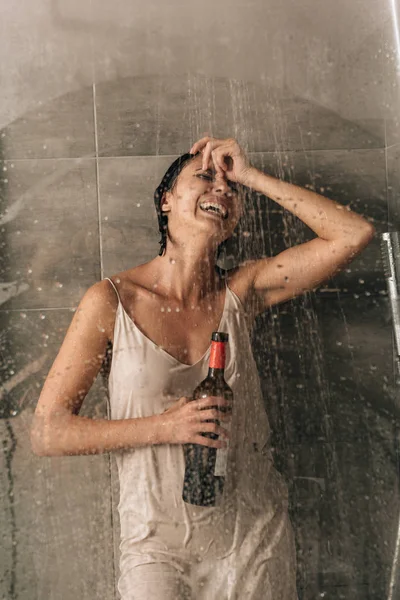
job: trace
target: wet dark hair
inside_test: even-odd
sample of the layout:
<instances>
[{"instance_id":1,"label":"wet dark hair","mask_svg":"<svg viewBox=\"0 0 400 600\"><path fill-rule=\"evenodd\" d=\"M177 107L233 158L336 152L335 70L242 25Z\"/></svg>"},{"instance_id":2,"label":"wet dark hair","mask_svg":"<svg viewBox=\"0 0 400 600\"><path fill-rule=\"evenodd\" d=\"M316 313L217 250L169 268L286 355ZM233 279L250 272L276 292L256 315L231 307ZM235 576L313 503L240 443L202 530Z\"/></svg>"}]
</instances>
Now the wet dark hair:
<instances>
[{"instance_id":1,"label":"wet dark hair","mask_svg":"<svg viewBox=\"0 0 400 600\"><path fill-rule=\"evenodd\" d=\"M154 196L154 202L157 214L160 234L161 234L159 256L163 255L166 249L168 233L168 216L161 209L161 201L164 193L173 190L177 178L186 164L200 154L202 152L198 152L195 154L186 153L177 158L169 167L163 177L161 182L155 191ZM217 259L223 251L227 240L222 241L217 248Z\"/></svg>"},{"instance_id":2,"label":"wet dark hair","mask_svg":"<svg viewBox=\"0 0 400 600\"><path fill-rule=\"evenodd\" d=\"M176 180L186 163L197 156L200 152L194 154L186 153L177 158L169 167L163 177L161 182L155 191L154 196L154 201L158 219L159 229L161 235L159 256L163 255L166 249L168 226L168 217L161 209L161 202L164 193L173 189Z\"/></svg>"}]
</instances>

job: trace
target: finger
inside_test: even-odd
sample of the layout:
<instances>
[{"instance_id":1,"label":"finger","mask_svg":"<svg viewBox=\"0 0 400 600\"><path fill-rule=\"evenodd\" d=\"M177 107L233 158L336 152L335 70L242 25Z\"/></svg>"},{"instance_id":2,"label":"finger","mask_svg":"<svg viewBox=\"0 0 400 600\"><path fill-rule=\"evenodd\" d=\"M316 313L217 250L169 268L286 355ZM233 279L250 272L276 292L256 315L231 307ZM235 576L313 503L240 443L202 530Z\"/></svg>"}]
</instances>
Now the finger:
<instances>
[{"instance_id":1,"label":"finger","mask_svg":"<svg viewBox=\"0 0 400 600\"><path fill-rule=\"evenodd\" d=\"M214 147L215 147L222 144L227 140L212 137L208 136L206 136L196 142L192 147L190 151L193 154L199 151L204 149L208 143L212 143Z\"/></svg>"},{"instance_id":2,"label":"finger","mask_svg":"<svg viewBox=\"0 0 400 600\"><path fill-rule=\"evenodd\" d=\"M197 423L201 423L213 421L217 422L222 421L230 422L232 420L232 416L230 412L223 412L222 410L214 409L205 410L197 411L196 416L195 414L195 419Z\"/></svg>"},{"instance_id":3,"label":"finger","mask_svg":"<svg viewBox=\"0 0 400 600\"><path fill-rule=\"evenodd\" d=\"M229 437L229 433L227 429L219 425L215 426L215 424L211 422L210 423L206 422L207 423L202 423L200 432L198 433L206 433L210 432L223 437L223 439L228 439Z\"/></svg>"},{"instance_id":4,"label":"finger","mask_svg":"<svg viewBox=\"0 0 400 600\"><path fill-rule=\"evenodd\" d=\"M208 167L211 155L211 153L213 149L213 142L209 141L204 148L203 154L202 167L205 171Z\"/></svg>"},{"instance_id":5,"label":"finger","mask_svg":"<svg viewBox=\"0 0 400 600\"><path fill-rule=\"evenodd\" d=\"M214 163L219 169L223 175L228 168L228 166L224 159L228 157L232 158L233 153L229 146L219 146L212 151L212 156Z\"/></svg>"},{"instance_id":6,"label":"finger","mask_svg":"<svg viewBox=\"0 0 400 600\"><path fill-rule=\"evenodd\" d=\"M208 142L213 141L214 141L220 144L226 141L227 140L217 138L210 136L204 136L204 137L195 142L192 146L190 150L190 153L195 153L203 148Z\"/></svg>"},{"instance_id":7,"label":"finger","mask_svg":"<svg viewBox=\"0 0 400 600\"><path fill-rule=\"evenodd\" d=\"M190 151L190 153L194 154L203 148L208 142L209 141L213 139L215 139L210 136L205 136L197 141L192 147Z\"/></svg>"},{"instance_id":8,"label":"finger","mask_svg":"<svg viewBox=\"0 0 400 600\"><path fill-rule=\"evenodd\" d=\"M198 435L194 437L194 439L193 443L194 443L202 445L209 447L219 448L223 448L228 446L228 442L229 441L220 439L214 440L210 438L201 435Z\"/></svg>"},{"instance_id":9,"label":"finger","mask_svg":"<svg viewBox=\"0 0 400 600\"><path fill-rule=\"evenodd\" d=\"M238 145L237 140L233 138L227 138L223 139L217 138L210 136L204 136L204 137L200 139L196 142L193 145L190 151L190 153L195 153L204 147L208 142L213 140L219 143L220 144L225 143L226 146L227 142L230 146L235 145L239 146Z\"/></svg>"},{"instance_id":10,"label":"finger","mask_svg":"<svg viewBox=\"0 0 400 600\"><path fill-rule=\"evenodd\" d=\"M198 399L196 402L197 404L197 409L201 409L205 407L220 405L231 405L232 401L223 397L224 396L206 396L208 397Z\"/></svg>"},{"instance_id":11,"label":"finger","mask_svg":"<svg viewBox=\"0 0 400 600\"><path fill-rule=\"evenodd\" d=\"M223 160L223 154L217 150L219 150L220 149L216 149L212 151L211 156L216 170L218 174L223 176L225 172L226 167Z\"/></svg>"}]
</instances>

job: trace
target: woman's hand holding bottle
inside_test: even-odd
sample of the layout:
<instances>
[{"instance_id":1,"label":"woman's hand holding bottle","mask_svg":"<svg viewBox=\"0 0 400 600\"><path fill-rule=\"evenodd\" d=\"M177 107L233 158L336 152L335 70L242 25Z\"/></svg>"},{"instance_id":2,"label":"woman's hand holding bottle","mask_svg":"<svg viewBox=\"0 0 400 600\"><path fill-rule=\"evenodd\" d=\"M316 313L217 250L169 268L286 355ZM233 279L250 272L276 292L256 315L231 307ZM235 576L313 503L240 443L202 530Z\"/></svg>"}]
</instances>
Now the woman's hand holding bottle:
<instances>
[{"instance_id":1,"label":"woman's hand holding bottle","mask_svg":"<svg viewBox=\"0 0 400 600\"><path fill-rule=\"evenodd\" d=\"M220 396L208 396L204 398L193 400L184 396L180 398L175 402L165 411L159 415L159 421L160 429L158 438L160 443L180 444L193 443L215 448L222 448L227 446L228 433L226 428L215 422L215 420L228 422L231 418L231 414L232 402ZM207 432L211 432L220 436L220 439L214 440L201 434ZM224 407L220 410L218 407Z\"/></svg>"}]
</instances>

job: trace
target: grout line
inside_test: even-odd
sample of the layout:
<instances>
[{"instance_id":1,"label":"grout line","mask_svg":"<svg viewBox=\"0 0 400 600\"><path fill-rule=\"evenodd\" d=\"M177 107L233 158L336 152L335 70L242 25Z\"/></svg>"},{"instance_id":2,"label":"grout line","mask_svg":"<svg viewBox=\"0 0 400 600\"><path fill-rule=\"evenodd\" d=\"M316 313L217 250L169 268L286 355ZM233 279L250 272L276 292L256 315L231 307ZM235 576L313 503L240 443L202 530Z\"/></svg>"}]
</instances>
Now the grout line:
<instances>
[{"instance_id":1,"label":"grout line","mask_svg":"<svg viewBox=\"0 0 400 600\"><path fill-rule=\"evenodd\" d=\"M13 309L0 309L0 314L2 313L6 314L11 313L16 313L21 312L28 313L26 312L45 311L70 310L76 310L78 307L78 305L72 307L68 306L56 307L51 307L29 308L25 308L25 307Z\"/></svg>"},{"instance_id":2,"label":"grout line","mask_svg":"<svg viewBox=\"0 0 400 600\"><path fill-rule=\"evenodd\" d=\"M317 149L299 149L291 150L285 149L277 150L255 151L251 151L247 153L249 156L270 154L273 155L277 153L286 153L299 154L324 152L325 153L331 152L348 151L348 152L355 151L365 151L367 152L379 150L384 150L386 146L378 146L380 147L364 148L361 147L345 148ZM132 158L170 158L179 157L180 154L160 154L156 155L135 155L103 156L99 157L99 160L105 160L111 158L115 159Z\"/></svg>"},{"instance_id":3,"label":"grout line","mask_svg":"<svg viewBox=\"0 0 400 600\"><path fill-rule=\"evenodd\" d=\"M120 155L98 156L97 118L97 113L95 116L95 137L96 155L92 156L68 157L45 157L7 158L0 161L1 163L31 161L73 161L96 160L100 161L110 159L149 158L157 159L162 158L175 158L180 156L180 154L136 155ZM399 146L400 142L387 146L380 146L367 148L363 147L340 148L310 149L289 149L271 150L248 152L248 156L264 155L282 153L296 154L315 153L324 153L344 151L350 152L353 151L362 151L369 152L379 150L383 150ZM93 112L96 113L95 107Z\"/></svg>"},{"instance_id":4,"label":"grout line","mask_svg":"<svg viewBox=\"0 0 400 600\"><path fill-rule=\"evenodd\" d=\"M85 155L78 157L40 157L18 158L10 158L4 159L0 161L2 163L14 163L23 162L46 161L72 161L77 162L89 160L95 160L96 156L91 154L89 155Z\"/></svg>"},{"instance_id":5,"label":"grout line","mask_svg":"<svg viewBox=\"0 0 400 600\"><path fill-rule=\"evenodd\" d=\"M356 151L365 151L367 152L379 150L385 150L386 146L381 146L373 147L365 148L367 147L335 148L311 149L288 149L284 148L279 150L251 151L247 153L249 156L281 153L285 152L286 153L299 154L323 152L328 153L328 152L349 151L347 152ZM176 154L140 155L119 155L99 156L99 160L106 160L110 158L114 159L135 158L175 158L181 156L177 152Z\"/></svg>"},{"instance_id":6,"label":"grout line","mask_svg":"<svg viewBox=\"0 0 400 600\"><path fill-rule=\"evenodd\" d=\"M100 269L100 279L102 280L104 275L103 268L103 254L102 239L101 216L100 191L99 164L98 149L98 136L97 119L96 96L96 85L97 84L93 83L93 105L94 127L95 153L96 163L96 188L97 196L98 218L99 247Z\"/></svg>"},{"instance_id":7,"label":"grout line","mask_svg":"<svg viewBox=\"0 0 400 600\"><path fill-rule=\"evenodd\" d=\"M383 119L384 123L384 136L385 150L386 150L388 145L387 144L387 121L386 117Z\"/></svg>"},{"instance_id":8,"label":"grout line","mask_svg":"<svg viewBox=\"0 0 400 600\"><path fill-rule=\"evenodd\" d=\"M100 271L101 279L104 279L103 260L102 231L101 222L100 184L99 169L99 156L97 112L96 99L96 84L94 79L93 81L93 103L94 129L96 168L96 188L97 194L98 216L99 247L100 259ZM112 571L113 575L112 579L113 597L115 600L117 592L116 572L115 563L116 559L115 550L116 545L115 534L114 517L113 513L114 509L113 495L112 491L113 487L113 480L112 457L110 451L108 454L109 486L110 519L112 546ZM109 399L107 400L107 419L111 418Z\"/></svg>"}]
</instances>

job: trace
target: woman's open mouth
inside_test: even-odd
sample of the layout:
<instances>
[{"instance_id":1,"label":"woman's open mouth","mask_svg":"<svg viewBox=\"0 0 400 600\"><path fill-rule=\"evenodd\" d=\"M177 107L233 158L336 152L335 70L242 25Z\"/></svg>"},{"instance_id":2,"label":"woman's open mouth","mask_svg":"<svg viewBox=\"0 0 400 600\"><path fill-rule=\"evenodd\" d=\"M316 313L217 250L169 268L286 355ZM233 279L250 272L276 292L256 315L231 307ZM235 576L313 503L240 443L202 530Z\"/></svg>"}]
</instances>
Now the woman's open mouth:
<instances>
[{"instance_id":1,"label":"woman's open mouth","mask_svg":"<svg viewBox=\"0 0 400 600\"><path fill-rule=\"evenodd\" d=\"M210 201L205 201L200 203L200 209L204 211L205 212L210 212L210 213L215 215L224 220L228 218L228 210L223 205L216 202Z\"/></svg>"}]
</instances>

